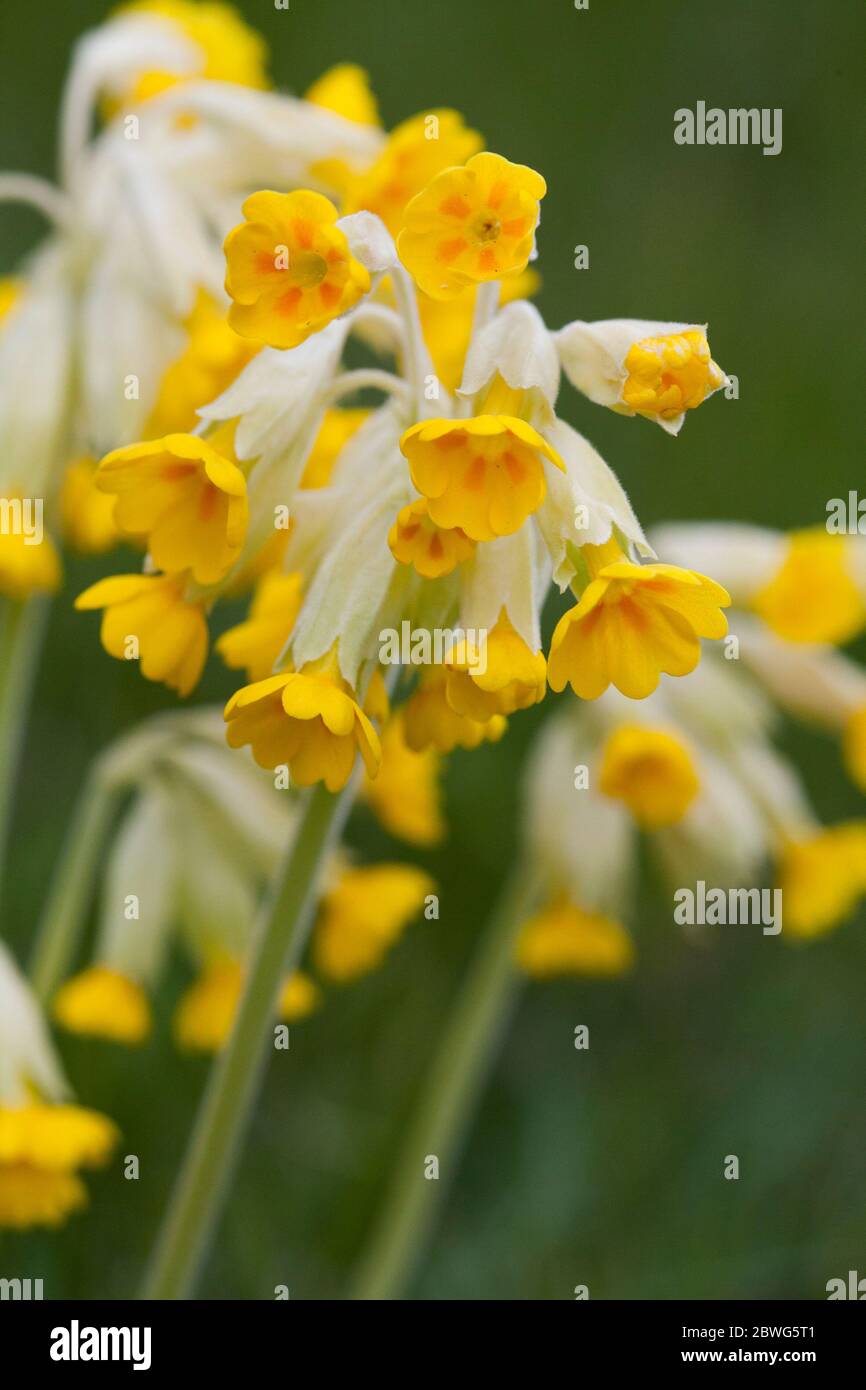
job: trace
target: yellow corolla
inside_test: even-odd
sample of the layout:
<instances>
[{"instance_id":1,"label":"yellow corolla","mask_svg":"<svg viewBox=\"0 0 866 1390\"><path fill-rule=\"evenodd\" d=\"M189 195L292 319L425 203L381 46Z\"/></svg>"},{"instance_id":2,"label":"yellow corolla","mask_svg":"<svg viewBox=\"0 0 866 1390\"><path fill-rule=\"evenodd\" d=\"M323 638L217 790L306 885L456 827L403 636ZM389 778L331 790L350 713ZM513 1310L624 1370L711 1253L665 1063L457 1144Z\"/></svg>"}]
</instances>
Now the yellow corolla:
<instances>
[{"instance_id":1,"label":"yellow corolla","mask_svg":"<svg viewBox=\"0 0 866 1390\"><path fill-rule=\"evenodd\" d=\"M34 593L54 592L60 585L62 572L59 555L50 537L46 533L39 539L25 535L22 531L0 531L0 593L17 600L24 600Z\"/></svg>"},{"instance_id":2,"label":"yellow corolla","mask_svg":"<svg viewBox=\"0 0 866 1390\"><path fill-rule=\"evenodd\" d=\"M74 1211L87 1205L87 1193L76 1169L100 1166L106 1162L118 1138L118 1131L111 1121L96 1112L78 1106L33 1100L21 1106L0 1106L0 1228L25 1229L35 1226L57 1227Z\"/></svg>"},{"instance_id":3,"label":"yellow corolla","mask_svg":"<svg viewBox=\"0 0 866 1390\"><path fill-rule=\"evenodd\" d=\"M483 415L465 420L435 419L415 424L403 435L399 446L409 462L412 481L420 493L427 498L429 519L443 529L460 528L473 541L487 541L516 532L527 518L542 505L546 492L543 464L545 458L563 471L565 466L557 453L538 432L520 418L503 415Z\"/></svg>"},{"instance_id":4,"label":"yellow corolla","mask_svg":"<svg viewBox=\"0 0 866 1390\"><path fill-rule=\"evenodd\" d=\"M444 529L430 519L428 500L423 497L411 502L401 509L388 535L388 544L396 560L402 564L413 565L418 574L433 579L449 574L473 553L475 545L461 528Z\"/></svg>"},{"instance_id":5,"label":"yellow corolla","mask_svg":"<svg viewBox=\"0 0 866 1390\"><path fill-rule=\"evenodd\" d=\"M858 820L826 827L808 834L788 838L782 846L778 868L778 879L782 895L784 931L792 935L805 938L817 937L838 925L853 912L861 898L866 894L866 821Z\"/></svg>"},{"instance_id":6,"label":"yellow corolla","mask_svg":"<svg viewBox=\"0 0 866 1390\"><path fill-rule=\"evenodd\" d=\"M633 962L634 950L631 938L620 922L601 913L584 911L563 895L526 922L518 939L516 950L517 963L524 972L536 978L547 978L562 975L614 976L626 971Z\"/></svg>"},{"instance_id":7,"label":"yellow corolla","mask_svg":"<svg viewBox=\"0 0 866 1390\"><path fill-rule=\"evenodd\" d=\"M700 783L691 753L683 741L666 730L635 723L619 725L604 742L598 788L604 795L623 802L631 812L638 824L648 829L674 824L681 820L700 790Z\"/></svg>"},{"instance_id":8,"label":"yellow corolla","mask_svg":"<svg viewBox=\"0 0 866 1390\"><path fill-rule=\"evenodd\" d=\"M162 379L156 401L143 431L145 438L152 439L178 432L192 431L198 421L196 412L200 406L214 400L225 391L260 348L241 337L228 325L226 309L204 290L199 290L192 310L184 324L187 334L186 342L180 354L167 368Z\"/></svg>"},{"instance_id":9,"label":"yellow corolla","mask_svg":"<svg viewBox=\"0 0 866 1390\"><path fill-rule=\"evenodd\" d=\"M629 410L648 418L674 419L686 410L696 408L725 382L724 374L712 359L706 335L697 329L661 337L643 339L631 347L623 363L626 377L622 387L622 400Z\"/></svg>"},{"instance_id":10,"label":"yellow corolla","mask_svg":"<svg viewBox=\"0 0 866 1390\"><path fill-rule=\"evenodd\" d=\"M484 722L459 713L449 703L446 692L448 673L444 666L432 666L425 670L417 687L404 707L405 738L409 747L417 753L432 747L442 753L451 752L454 748L475 749L484 741L497 742L507 729L507 719L500 715L494 715Z\"/></svg>"},{"instance_id":11,"label":"yellow corolla","mask_svg":"<svg viewBox=\"0 0 866 1390\"><path fill-rule=\"evenodd\" d=\"M415 866L403 864L379 864L371 866L345 869L334 887L324 894L321 915L313 939L314 957L317 969L330 979L344 984L381 965L387 951L400 936L412 918L421 911L426 898L436 887L429 875Z\"/></svg>"},{"instance_id":12,"label":"yellow corolla","mask_svg":"<svg viewBox=\"0 0 866 1390\"><path fill-rule=\"evenodd\" d=\"M345 233L335 225L338 214L333 204L319 193L301 190L287 194L265 191L255 193L243 202L244 222L230 231L225 242L227 270L225 288L233 302L228 314L231 327L243 337L279 348L292 348L351 308L370 288L370 274L351 253Z\"/></svg>"},{"instance_id":13,"label":"yellow corolla","mask_svg":"<svg viewBox=\"0 0 866 1390\"><path fill-rule=\"evenodd\" d=\"M403 227L397 239L397 253L421 290L435 299L453 299L470 285L518 274L525 269L533 249L540 202L547 190L543 176L525 166L513 164L497 154L485 152L474 155L462 168L446 168L406 206Z\"/></svg>"},{"instance_id":14,"label":"yellow corolla","mask_svg":"<svg viewBox=\"0 0 866 1390\"><path fill-rule=\"evenodd\" d=\"M378 126L380 122L376 99L371 89L368 72L357 64L341 63L330 68L309 87L305 94L305 100L342 116L346 119L359 124Z\"/></svg>"},{"instance_id":15,"label":"yellow corolla","mask_svg":"<svg viewBox=\"0 0 866 1390\"><path fill-rule=\"evenodd\" d=\"M243 967L240 961L226 959L216 961L204 969L199 977L181 998L174 1017L174 1034L179 1046L190 1051L216 1052L223 1046L230 1033L235 1019L243 985ZM278 1005L278 1017L285 1022L299 1021L314 1011L320 1001L320 991L310 978L300 972L296 972L284 982Z\"/></svg>"},{"instance_id":16,"label":"yellow corolla","mask_svg":"<svg viewBox=\"0 0 866 1390\"><path fill-rule=\"evenodd\" d=\"M531 649L515 629L504 607L495 625L488 635L483 653L465 638L458 641L446 661L446 696L449 706L459 714L484 723L497 715L507 715L541 701L546 694L546 663L543 653Z\"/></svg>"},{"instance_id":17,"label":"yellow corolla","mask_svg":"<svg viewBox=\"0 0 866 1390\"><path fill-rule=\"evenodd\" d=\"M625 559L614 540L602 546L582 546L592 577L578 604L562 616L553 634L548 663L548 678L553 691L562 691L568 682L578 697L595 700L612 684L623 694L634 699L646 698L657 686L662 672L678 677L692 672L700 660L700 638L720 639L727 633L727 621L720 609L731 602L726 590L701 574L665 564L637 565Z\"/></svg>"},{"instance_id":18,"label":"yellow corolla","mask_svg":"<svg viewBox=\"0 0 866 1390\"><path fill-rule=\"evenodd\" d=\"M286 764L294 781L303 787L322 780L331 792L339 791L350 778L357 752L361 753L367 772L375 776L382 755L377 733L329 658L308 665L299 673L283 672L238 690L226 706L227 740L231 747L251 746L255 762L268 769Z\"/></svg>"},{"instance_id":19,"label":"yellow corolla","mask_svg":"<svg viewBox=\"0 0 866 1390\"><path fill-rule=\"evenodd\" d=\"M151 1010L146 994L139 983L113 968L103 965L95 965L86 969L66 982L54 998L53 1013L58 1023L69 1032L85 1036L94 1036L129 1045L139 1044L149 1036L152 1024Z\"/></svg>"},{"instance_id":20,"label":"yellow corolla","mask_svg":"<svg viewBox=\"0 0 866 1390\"><path fill-rule=\"evenodd\" d=\"M105 650L117 659L138 659L142 675L147 679L165 683L183 697L190 693L199 680L208 651L208 629L202 605L185 599L187 577L133 574L114 576L99 581L77 597L75 607L80 610L104 609L100 635Z\"/></svg>"},{"instance_id":21,"label":"yellow corolla","mask_svg":"<svg viewBox=\"0 0 866 1390\"><path fill-rule=\"evenodd\" d=\"M64 538L73 549L86 554L103 552L118 544L122 538L114 519L115 499L103 492L96 484L97 461L89 456L81 456L70 463L65 474L61 494L61 519Z\"/></svg>"},{"instance_id":22,"label":"yellow corolla","mask_svg":"<svg viewBox=\"0 0 866 1390\"><path fill-rule=\"evenodd\" d=\"M187 434L173 434L157 440L125 446L108 455L100 464L96 481L101 491L117 496L113 519L123 533L146 541L155 566L170 575L189 569L198 584L211 585L223 578L238 557L247 532L248 510L246 479L233 454L233 425L220 427L208 440Z\"/></svg>"},{"instance_id":23,"label":"yellow corolla","mask_svg":"<svg viewBox=\"0 0 866 1390\"><path fill-rule=\"evenodd\" d=\"M789 539L782 563L777 572L752 598L751 607L778 635L789 641L812 643L846 643L866 627L866 599L851 569L852 552L847 537L816 529L793 533Z\"/></svg>"}]
</instances>

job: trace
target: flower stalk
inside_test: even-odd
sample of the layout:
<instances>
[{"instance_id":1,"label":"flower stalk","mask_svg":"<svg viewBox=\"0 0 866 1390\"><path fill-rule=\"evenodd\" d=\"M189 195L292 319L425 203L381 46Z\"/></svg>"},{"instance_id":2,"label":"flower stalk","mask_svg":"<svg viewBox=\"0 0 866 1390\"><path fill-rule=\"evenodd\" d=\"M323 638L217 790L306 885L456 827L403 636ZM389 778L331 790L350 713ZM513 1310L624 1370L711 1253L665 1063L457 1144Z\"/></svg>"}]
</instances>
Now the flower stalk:
<instances>
[{"instance_id":1,"label":"flower stalk","mask_svg":"<svg viewBox=\"0 0 866 1390\"><path fill-rule=\"evenodd\" d=\"M144 1299L179 1300L190 1296L213 1234L259 1090L266 1064L269 1028L276 1015L276 1002L281 980L297 967L313 924L322 867L338 841L355 795L355 778L335 797L320 785L309 794L303 818L261 914L236 1020L228 1043L214 1065L189 1146L141 1294Z\"/></svg>"},{"instance_id":2,"label":"flower stalk","mask_svg":"<svg viewBox=\"0 0 866 1390\"><path fill-rule=\"evenodd\" d=\"M402 1298L431 1233L445 1185L453 1178L468 1129L518 998L521 978L513 960L518 931L535 906L538 886L535 873L521 862L505 886L445 1030L409 1126L384 1202L357 1273L351 1297L358 1300L394 1300ZM428 1181L423 1173L426 1156L437 1157L442 1181Z\"/></svg>"},{"instance_id":3,"label":"flower stalk","mask_svg":"<svg viewBox=\"0 0 866 1390\"><path fill-rule=\"evenodd\" d=\"M23 603L9 598L0 600L0 894L5 878L5 866L15 785L25 737L27 708L38 662L42 636L48 613L48 602L40 597Z\"/></svg>"}]
</instances>

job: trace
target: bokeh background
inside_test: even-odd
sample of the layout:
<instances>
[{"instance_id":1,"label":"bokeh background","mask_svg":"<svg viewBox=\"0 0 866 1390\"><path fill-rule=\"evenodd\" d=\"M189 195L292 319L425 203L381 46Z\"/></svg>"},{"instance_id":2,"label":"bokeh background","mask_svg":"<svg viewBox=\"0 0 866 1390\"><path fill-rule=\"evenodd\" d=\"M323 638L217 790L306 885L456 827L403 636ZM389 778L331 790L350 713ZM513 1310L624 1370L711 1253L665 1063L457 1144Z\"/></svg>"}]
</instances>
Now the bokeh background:
<instances>
[{"instance_id":1,"label":"bokeh background","mask_svg":"<svg viewBox=\"0 0 866 1390\"><path fill-rule=\"evenodd\" d=\"M857 0L818 5L805 0L668 0L663 6L596 0L580 12L568 1L293 0L287 13L262 0L239 4L271 44L275 82L299 93L328 65L350 59L369 68L388 126L419 110L453 104L504 154L542 170L549 185L540 237L541 307L549 324L619 315L709 321L714 357L741 382L738 402L716 399L689 419L680 439L596 409L565 387L561 408L619 472L645 525L668 518L729 517L786 527L823 521L826 501L862 484L862 320L854 306L862 280L865 12ZM822 1298L828 1278L866 1267L864 917L807 949L734 927L685 942L647 872L634 922L640 961L628 980L527 986L411 1296L432 1299L566 1299L584 1282L594 1298ZM505 744L452 758L447 783L450 840L426 861L441 883L441 920L414 926L382 970L347 990L332 990L320 1015L293 1030L291 1052L272 1068L201 1293L208 1298L269 1298L280 1283L296 1298L342 1297L447 1010L515 849L521 761L546 706L515 719ZM153 1041L140 1052L66 1041L63 1051L74 1082L86 1081L86 1101L115 1115L143 1173L136 1185L114 1172L94 1179L92 1209L57 1236L4 1237L2 1271L44 1278L52 1296L124 1297L133 1293L195 1112L207 1064L177 1057L169 1043L168 1015L185 978L178 969ZM69 563L66 589L55 604L26 750L4 927L23 959L89 758L117 733L174 698L100 652L93 617L72 613L71 598L111 563ZM0 10L0 166L52 174L59 93L76 35L105 16L103 0L45 0ZM784 148L775 159L754 148L680 148L673 143L673 111L702 99L709 105L784 108ZM864 813L829 740L789 730L784 741L804 767L817 808L829 819ZM0 208L0 274L42 234L34 214ZM370 855L406 855L358 811L350 840ZM232 680L213 657L196 700L224 700ZM740 1181L722 1180L723 1157L740 1155ZM575 1024L590 1025L590 1052L573 1050ZM590 247L590 270L573 269L575 245Z\"/></svg>"}]
</instances>

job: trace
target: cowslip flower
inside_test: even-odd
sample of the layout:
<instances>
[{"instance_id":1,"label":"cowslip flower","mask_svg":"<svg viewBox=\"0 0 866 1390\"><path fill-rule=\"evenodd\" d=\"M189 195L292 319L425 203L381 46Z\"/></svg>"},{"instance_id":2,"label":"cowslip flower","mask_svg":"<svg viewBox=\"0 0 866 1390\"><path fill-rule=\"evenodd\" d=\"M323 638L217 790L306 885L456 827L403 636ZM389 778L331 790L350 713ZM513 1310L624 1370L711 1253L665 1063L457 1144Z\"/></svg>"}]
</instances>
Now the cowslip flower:
<instances>
[{"instance_id":1,"label":"cowslip flower","mask_svg":"<svg viewBox=\"0 0 866 1390\"><path fill-rule=\"evenodd\" d=\"M346 235L337 225L337 210L325 196L305 190L287 194L260 192L248 197L242 207L245 222L230 232L226 240L226 290L233 302L228 315L231 327L243 337L279 348L293 348L354 305L370 288L370 274L364 265L352 255Z\"/></svg>"},{"instance_id":2,"label":"cowslip flower","mask_svg":"<svg viewBox=\"0 0 866 1390\"><path fill-rule=\"evenodd\" d=\"M638 415L661 425L670 435L679 433L687 410L693 410L728 383L725 375L711 357L705 325L616 319L587 323L575 320L554 335L563 368L573 385L591 400L624 415Z\"/></svg>"},{"instance_id":3,"label":"cowslip flower","mask_svg":"<svg viewBox=\"0 0 866 1390\"><path fill-rule=\"evenodd\" d=\"M546 458L558 468L565 467L554 450L533 427L519 419L502 415L482 415L466 420L436 419L415 424L401 439L401 448L408 460L413 483L427 500L429 518L442 529L459 528L473 541L487 541L515 532L544 500L546 486L542 460Z\"/></svg>"},{"instance_id":4,"label":"cowslip flower","mask_svg":"<svg viewBox=\"0 0 866 1390\"><path fill-rule=\"evenodd\" d=\"M661 672L681 677L693 671L700 660L700 638L722 638L728 630L722 608L731 601L723 587L697 573L662 564L637 565L626 559L615 540L603 547L583 546L590 580L577 605L562 616L552 637L548 676L553 690L562 690L567 682L580 697L594 700L612 684L631 699L643 699L657 687Z\"/></svg>"},{"instance_id":5,"label":"cowslip flower","mask_svg":"<svg viewBox=\"0 0 866 1390\"><path fill-rule=\"evenodd\" d=\"M185 1050L209 1053L217 1052L223 1047L230 1033L237 1012L243 985L243 963L226 957L206 966L181 999L174 1016L174 1033L178 1046ZM320 1003L321 993L312 979L302 972L296 971L283 982L278 1003L277 1018L287 1023L300 1021L313 1013Z\"/></svg>"},{"instance_id":6,"label":"cowslip flower","mask_svg":"<svg viewBox=\"0 0 866 1390\"><path fill-rule=\"evenodd\" d=\"M621 801L628 807L638 824L646 829L679 822L699 792L700 782L693 757L686 743L668 730L633 723L619 725L608 737L602 750L598 789L605 795Z\"/></svg>"},{"instance_id":7,"label":"cowslip flower","mask_svg":"<svg viewBox=\"0 0 866 1390\"><path fill-rule=\"evenodd\" d=\"M341 875L335 886L325 892L313 940L313 956L317 969L328 979L338 983L346 983L378 967L389 949L394 945L412 918L420 912L426 898L434 889L433 881L425 872L411 865L380 864L370 867L349 867Z\"/></svg>"},{"instance_id":8,"label":"cowslip flower","mask_svg":"<svg viewBox=\"0 0 866 1390\"><path fill-rule=\"evenodd\" d=\"M478 649L466 638L459 639L446 660L446 698L453 711L484 724L496 715L507 715L536 703L544 698L546 687L546 661L541 650L533 651L516 630L504 607L487 637L483 659Z\"/></svg>"},{"instance_id":9,"label":"cowslip flower","mask_svg":"<svg viewBox=\"0 0 866 1390\"><path fill-rule=\"evenodd\" d=\"M524 271L533 250L540 203L546 192L545 180L535 171L488 152L474 154L463 166L442 170L405 208L402 228L396 240L399 256L422 291L435 299L449 299L473 284L498 280Z\"/></svg>"},{"instance_id":10,"label":"cowslip flower","mask_svg":"<svg viewBox=\"0 0 866 1390\"><path fill-rule=\"evenodd\" d=\"M237 748L250 744L256 763L269 769L286 763L295 782L302 787L322 779L330 791L338 791L347 783L359 751L369 772L375 772L381 755L378 734L339 673L335 657L331 653L327 658L302 668L300 672L282 672L238 690L225 707L228 745Z\"/></svg>"},{"instance_id":11,"label":"cowslip flower","mask_svg":"<svg viewBox=\"0 0 866 1390\"><path fill-rule=\"evenodd\" d=\"M404 712L406 739L409 747L418 752L430 747L441 753L451 752L456 748L473 749L485 742L496 742L504 735L508 722L502 715L494 714L482 721L456 711L447 698L448 675L444 666L434 666L423 672L418 686L405 705Z\"/></svg>"},{"instance_id":12,"label":"cowslip flower","mask_svg":"<svg viewBox=\"0 0 866 1390\"><path fill-rule=\"evenodd\" d=\"M601 913L584 911L563 896L555 900L524 923L516 947L516 962L523 972L535 978L542 979L565 974L572 974L603 977L619 975L631 966L634 956L634 947L631 937L620 922Z\"/></svg>"},{"instance_id":13,"label":"cowslip flower","mask_svg":"<svg viewBox=\"0 0 866 1390\"><path fill-rule=\"evenodd\" d=\"M445 528L436 524L430 516L428 499L421 497L407 504L399 513L389 533L388 544L396 560L402 564L413 565L418 574L425 578L434 579L450 574L461 562L471 556L474 550L474 543L460 527Z\"/></svg>"},{"instance_id":14,"label":"cowslip flower","mask_svg":"<svg viewBox=\"0 0 866 1390\"><path fill-rule=\"evenodd\" d=\"M96 480L98 488L117 497L113 518L122 533L145 541L155 566L169 575L189 570L196 583L206 586L221 580L239 556L246 535L248 512L245 474L233 455L233 428L224 425L207 439L185 433L119 448L101 461Z\"/></svg>"},{"instance_id":15,"label":"cowslip flower","mask_svg":"<svg viewBox=\"0 0 866 1390\"><path fill-rule=\"evenodd\" d=\"M79 1170L105 1165L118 1140L118 1130L105 1116L70 1102L70 1091L37 1004L6 948L0 943L0 1228L56 1227L87 1204L87 1192Z\"/></svg>"},{"instance_id":16,"label":"cowslip flower","mask_svg":"<svg viewBox=\"0 0 866 1390\"><path fill-rule=\"evenodd\" d=\"M198 682L208 653L208 628L202 605L187 598L187 578L183 575L158 576L147 574L129 574L109 577L91 586L76 598L75 607L81 611L104 609L100 637L105 650L116 659L137 659L142 675L149 680L165 683L182 697L188 695Z\"/></svg>"},{"instance_id":17,"label":"cowslip flower","mask_svg":"<svg viewBox=\"0 0 866 1390\"><path fill-rule=\"evenodd\" d=\"M866 546L860 537L835 535L813 530L786 535L738 523L678 524L659 527L655 542L683 562L705 557L730 591L734 605L733 624L741 657L779 705L795 717L827 729L841 737L846 766L855 782L866 789L866 671L830 643L845 641L862 630L866 596Z\"/></svg>"}]
</instances>

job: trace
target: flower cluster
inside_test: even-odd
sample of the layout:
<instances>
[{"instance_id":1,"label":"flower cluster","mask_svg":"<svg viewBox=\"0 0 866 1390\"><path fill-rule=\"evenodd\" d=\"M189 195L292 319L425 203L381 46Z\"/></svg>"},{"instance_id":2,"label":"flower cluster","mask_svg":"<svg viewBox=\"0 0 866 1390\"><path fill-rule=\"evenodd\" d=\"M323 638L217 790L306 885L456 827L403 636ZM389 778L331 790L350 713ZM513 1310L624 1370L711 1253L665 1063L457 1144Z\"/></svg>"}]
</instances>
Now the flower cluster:
<instances>
[{"instance_id":1,"label":"flower cluster","mask_svg":"<svg viewBox=\"0 0 866 1390\"><path fill-rule=\"evenodd\" d=\"M189 694L206 660L209 619L218 603L253 587L249 618L217 639L218 652L250 679L225 707L229 741L269 768L286 765L298 786L320 781L335 792L347 783L358 755L373 778L381 761L381 677L391 661L383 635L405 629L444 639L399 710L401 736L414 752L469 747L500 736L510 715L569 685L583 699L594 700L612 685L633 700L650 696L663 673L680 676L695 670L702 640L725 635L726 590L694 569L658 562L617 479L589 443L554 413L562 370L589 400L657 422L670 433L726 379L711 357L702 325L615 320L549 330L526 297L546 182L536 171L487 151L455 112L439 111L406 122L380 143L372 159L310 159L307 175L331 194L312 187L254 193L225 241L227 316L223 330L245 349L223 355L237 373L219 394L197 400L199 426L116 448L94 474L96 491L115 498L112 524L148 554L144 573L101 580L78 598L78 607L103 609L102 643L114 657L138 658L143 674ZM376 114L362 73L338 69L309 95L370 135ZM191 336L186 357L173 364L170 392L187 402L205 381ZM574 596L543 652L540 619L551 581Z\"/></svg>"}]
</instances>

